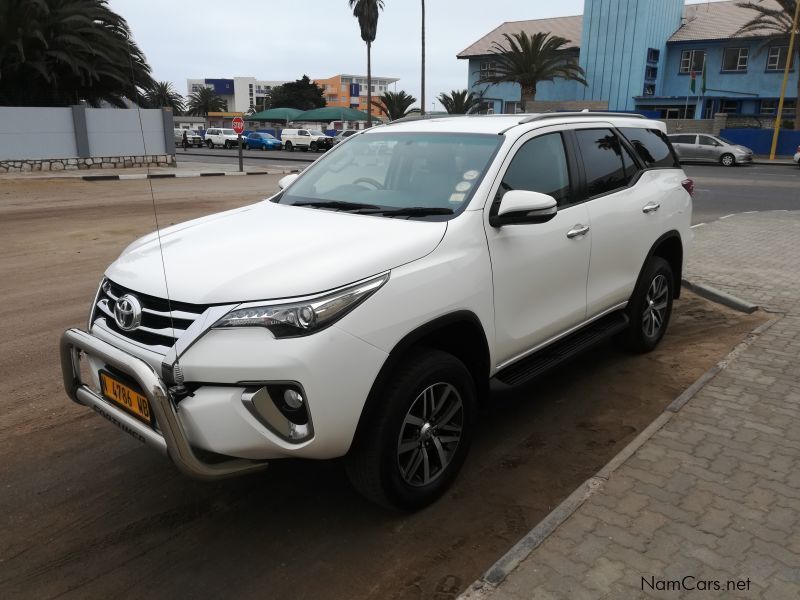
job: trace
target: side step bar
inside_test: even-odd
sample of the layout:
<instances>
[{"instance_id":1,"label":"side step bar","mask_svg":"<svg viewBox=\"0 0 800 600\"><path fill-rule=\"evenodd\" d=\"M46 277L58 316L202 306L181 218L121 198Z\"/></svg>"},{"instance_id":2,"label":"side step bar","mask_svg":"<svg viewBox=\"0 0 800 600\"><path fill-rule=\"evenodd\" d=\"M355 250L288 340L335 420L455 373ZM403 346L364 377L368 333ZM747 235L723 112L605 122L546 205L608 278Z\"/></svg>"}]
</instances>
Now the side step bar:
<instances>
[{"instance_id":1,"label":"side step bar","mask_svg":"<svg viewBox=\"0 0 800 600\"><path fill-rule=\"evenodd\" d=\"M507 367L495 375L495 379L507 385L514 386L528 381L541 375L545 372L571 359L600 342L622 331L628 326L629 320L626 314L622 311L617 311L599 319L586 327Z\"/></svg>"}]
</instances>

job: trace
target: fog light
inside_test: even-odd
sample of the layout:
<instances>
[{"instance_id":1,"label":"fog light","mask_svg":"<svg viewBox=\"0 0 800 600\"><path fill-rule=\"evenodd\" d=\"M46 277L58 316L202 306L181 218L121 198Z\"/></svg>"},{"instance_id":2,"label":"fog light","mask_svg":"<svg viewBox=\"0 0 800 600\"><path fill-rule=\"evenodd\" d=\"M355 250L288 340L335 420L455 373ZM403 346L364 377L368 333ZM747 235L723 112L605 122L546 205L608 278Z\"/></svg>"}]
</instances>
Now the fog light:
<instances>
[{"instance_id":1,"label":"fog light","mask_svg":"<svg viewBox=\"0 0 800 600\"><path fill-rule=\"evenodd\" d=\"M304 402L302 395L293 389L286 389L283 396L286 404L290 409L295 410L301 408Z\"/></svg>"}]
</instances>

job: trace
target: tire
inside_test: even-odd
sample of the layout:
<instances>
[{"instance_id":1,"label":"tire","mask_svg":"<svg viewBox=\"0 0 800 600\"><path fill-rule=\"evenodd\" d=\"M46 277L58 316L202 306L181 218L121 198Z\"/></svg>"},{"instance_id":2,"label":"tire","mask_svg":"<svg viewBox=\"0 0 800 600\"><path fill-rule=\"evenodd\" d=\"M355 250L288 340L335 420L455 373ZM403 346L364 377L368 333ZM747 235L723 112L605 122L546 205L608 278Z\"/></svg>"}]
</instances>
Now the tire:
<instances>
[{"instance_id":1,"label":"tire","mask_svg":"<svg viewBox=\"0 0 800 600\"><path fill-rule=\"evenodd\" d=\"M231 147L231 145L229 141L225 141L224 144L224 148L226 149L230 149Z\"/></svg>"},{"instance_id":2,"label":"tire","mask_svg":"<svg viewBox=\"0 0 800 600\"><path fill-rule=\"evenodd\" d=\"M249 144L245 143L244 145L243 143L243 148L244 150L248 150L250 149Z\"/></svg>"},{"instance_id":3,"label":"tire","mask_svg":"<svg viewBox=\"0 0 800 600\"><path fill-rule=\"evenodd\" d=\"M736 165L736 161L734 156L729 153L725 153L720 158L720 165L727 167L732 167Z\"/></svg>"},{"instance_id":4,"label":"tire","mask_svg":"<svg viewBox=\"0 0 800 600\"><path fill-rule=\"evenodd\" d=\"M319 150L318 146L316 142L311 142L310 146L310 150L315 153Z\"/></svg>"},{"instance_id":5,"label":"tire","mask_svg":"<svg viewBox=\"0 0 800 600\"><path fill-rule=\"evenodd\" d=\"M630 323L627 330L621 334L620 340L628 350L634 353L646 353L655 349L663 337L669 324L674 296L674 276L670 264L661 257L651 257L645 266L636 285L627 310Z\"/></svg>"},{"instance_id":6,"label":"tire","mask_svg":"<svg viewBox=\"0 0 800 600\"><path fill-rule=\"evenodd\" d=\"M206 142L208 149L213 149L214 147L213 141L209 140Z\"/></svg>"},{"instance_id":7,"label":"tire","mask_svg":"<svg viewBox=\"0 0 800 600\"><path fill-rule=\"evenodd\" d=\"M288 142L285 142L285 150L289 152L293 152L294 150L294 148L291 142L290 141L286 141Z\"/></svg>"},{"instance_id":8,"label":"tire","mask_svg":"<svg viewBox=\"0 0 800 600\"><path fill-rule=\"evenodd\" d=\"M446 491L457 475L467 455L475 424L476 391L475 384L465 365L455 357L439 350L420 348L402 362L378 392L381 398L364 416L352 447L345 460L346 471L353 487L366 498L385 507L406 510L416 510L432 503ZM425 469L426 458L428 463L427 480Z\"/></svg>"}]
</instances>

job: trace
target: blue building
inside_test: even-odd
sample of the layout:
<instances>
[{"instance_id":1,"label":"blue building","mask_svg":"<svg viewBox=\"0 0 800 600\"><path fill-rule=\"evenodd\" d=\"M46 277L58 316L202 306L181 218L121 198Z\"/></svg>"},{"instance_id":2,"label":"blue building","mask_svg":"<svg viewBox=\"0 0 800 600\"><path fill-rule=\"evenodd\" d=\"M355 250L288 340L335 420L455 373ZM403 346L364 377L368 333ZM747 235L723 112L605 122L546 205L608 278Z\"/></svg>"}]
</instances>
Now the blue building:
<instances>
[{"instance_id":1,"label":"blue building","mask_svg":"<svg viewBox=\"0 0 800 600\"><path fill-rule=\"evenodd\" d=\"M502 34L547 32L571 40L563 54L578 61L586 72L587 86L561 80L540 84L535 101L578 102L588 105L606 104L609 110L648 111L663 118L709 118L717 113L775 117L787 57L788 40L770 38L770 32L737 33L742 26L757 14L753 9L737 7L735 1L714 2L684 6L684 0L585 0L584 15L526 21L506 22L458 54L459 59L468 60L468 85L471 91L483 96L484 108L496 113L513 113L522 111L520 87L516 84L477 84L480 77L496 68L492 48L505 42ZM792 69L783 115L793 118L797 92L797 69ZM775 0L765 0L764 4L779 8Z\"/></svg>"}]
</instances>

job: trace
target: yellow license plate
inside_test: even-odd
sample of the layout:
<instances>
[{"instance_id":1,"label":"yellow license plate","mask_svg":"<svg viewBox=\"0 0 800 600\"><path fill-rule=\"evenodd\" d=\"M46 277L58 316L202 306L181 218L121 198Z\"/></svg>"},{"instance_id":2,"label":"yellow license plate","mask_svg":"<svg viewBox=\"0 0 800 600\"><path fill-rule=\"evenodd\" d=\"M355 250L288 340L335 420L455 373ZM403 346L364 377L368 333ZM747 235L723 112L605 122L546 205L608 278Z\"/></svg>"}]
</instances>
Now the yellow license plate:
<instances>
[{"instance_id":1,"label":"yellow license plate","mask_svg":"<svg viewBox=\"0 0 800 600\"><path fill-rule=\"evenodd\" d=\"M99 372L103 396L147 423L152 425L152 417L148 399L128 386L122 383L105 372Z\"/></svg>"}]
</instances>

